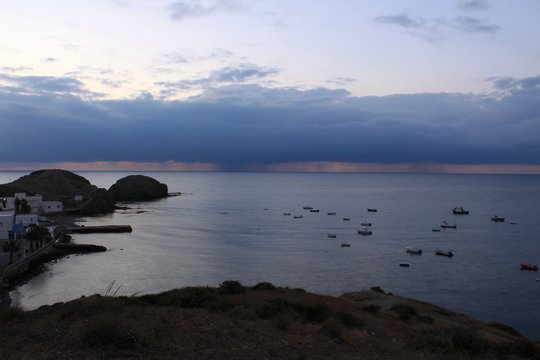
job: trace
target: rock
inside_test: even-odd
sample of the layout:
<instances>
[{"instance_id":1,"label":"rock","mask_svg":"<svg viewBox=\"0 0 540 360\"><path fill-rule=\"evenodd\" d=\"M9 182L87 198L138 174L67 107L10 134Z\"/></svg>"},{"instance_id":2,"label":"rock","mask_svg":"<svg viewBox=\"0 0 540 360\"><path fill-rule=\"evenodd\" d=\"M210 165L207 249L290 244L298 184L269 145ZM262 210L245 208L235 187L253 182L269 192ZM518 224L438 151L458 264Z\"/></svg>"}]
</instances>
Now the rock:
<instances>
[{"instance_id":1,"label":"rock","mask_svg":"<svg viewBox=\"0 0 540 360\"><path fill-rule=\"evenodd\" d=\"M114 200L107 190L98 188L83 177L68 171L57 169L46 169L32 172L31 174L22 177L8 184L0 185L0 196L13 196L13 192L25 192L28 194L38 194L42 195L44 200L62 201L64 208L68 211L76 209L79 213L91 215L94 214L106 213L114 211ZM83 200L79 202L75 201L75 195L81 195Z\"/></svg>"},{"instance_id":2,"label":"rock","mask_svg":"<svg viewBox=\"0 0 540 360\"><path fill-rule=\"evenodd\" d=\"M113 197L115 201L146 200L150 200L162 198L168 196L168 188L166 184L161 183L150 177L142 175L131 175L118 180L115 184L110 187L109 192Z\"/></svg>"}]
</instances>

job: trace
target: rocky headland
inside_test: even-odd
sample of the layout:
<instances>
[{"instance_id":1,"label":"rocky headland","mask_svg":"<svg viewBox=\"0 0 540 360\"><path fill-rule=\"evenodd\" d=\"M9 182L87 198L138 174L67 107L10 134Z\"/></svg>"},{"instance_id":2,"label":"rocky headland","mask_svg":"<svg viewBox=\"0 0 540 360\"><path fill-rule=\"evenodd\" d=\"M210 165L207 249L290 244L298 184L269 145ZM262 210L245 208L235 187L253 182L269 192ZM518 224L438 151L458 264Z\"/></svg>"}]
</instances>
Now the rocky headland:
<instances>
[{"instance_id":1,"label":"rocky headland","mask_svg":"<svg viewBox=\"0 0 540 360\"><path fill-rule=\"evenodd\" d=\"M161 183L150 177L142 175L130 175L119 180L109 188L109 192L116 201L141 201L158 199L168 196L168 188L166 184Z\"/></svg>"}]
</instances>

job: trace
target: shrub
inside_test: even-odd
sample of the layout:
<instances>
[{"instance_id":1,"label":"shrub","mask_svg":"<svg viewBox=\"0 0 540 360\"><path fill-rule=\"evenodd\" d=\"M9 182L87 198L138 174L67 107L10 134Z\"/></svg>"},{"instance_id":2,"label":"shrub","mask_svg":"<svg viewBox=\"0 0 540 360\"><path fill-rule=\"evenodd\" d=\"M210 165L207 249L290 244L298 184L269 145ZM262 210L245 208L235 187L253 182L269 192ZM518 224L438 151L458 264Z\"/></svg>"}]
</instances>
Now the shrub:
<instances>
[{"instance_id":1,"label":"shrub","mask_svg":"<svg viewBox=\"0 0 540 360\"><path fill-rule=\"evenodd\" d=\"M329 316L331 312L330 308L326 304L322 303L316 303L318 304L307 305L300 309L304 314L304 319L306 322L319 323L323 322Z\"/></svg>"},{"instance_id":2,"label":"shrub","mask_svg":"<svg viewBox=\"0 0 540 360\"><path fill-rule=\"evenodd\" d=\"M273 320L273 326L282 331L287 331L292 323L297 314L293 311L289 310L285 310L277 315Z\"/></svg>"},{"instance_id":3,"label":"shrub","mask_svg":"<svg viewBox=\"0 0 540 360\"><path fill-rule=\"evenodd\" d=\"M430 325L434 323L434 319L430 316L424 315L419 315L418 317L419 321L424 322L422 323L430 324Z\"/></svg>"},{"instance_id":4,"label":"shrub","mask_svg":"<svg viewBox=\"0 0 540 360\"><path fill-rule=\"evenodd\" d=\"M225 299L219 296L216 290L208 287L187 287L182 289L178 289L163 293L158 295L142 297L151 303L154 303L159 306L169 306L185 308L204 308L213 311L224 311L233 307L233 305Z\"/></svg>"},{"instance_id":5,"label":"shrub","mask_svg":"<svg viewBox=\"0 0 540 360\"><path fill-rule=\"evenodd\" d=\"M365 322L363 320L352 314L344 311L340 311L335 314L335 317L339 319L347 328L352 329L357 329L362 328L365 326Z\"/></svg>"},{"instance_id":6,"label":"shrub","mask_svg":"<svg viewBox=\"0 0 540 360\"><path fill-rule=\"evenodd\" d=\"M371 287L371 289L372 291L384 294L386 294L386 292L379 286L375 286Z\"/></svg>"},{"instance_id":7,"label":"shrub","mask_svg":"<svg viewBox=\"0 0 540 360\"><path fill-rule=\"evenodd\" d=\"M328 319L330 320L325 321L322 326L320 330L320 334L321 334L328 337L332 339L342 340L342 324L334 319Z\"/></svg>"},{"instance_id":8,"label":"shrub","mask_svg":"<svg viewBox=\"0 0 540 360\"><path fill-rule=\"evenodd\" d=\"M268 290L273 291L271 290L276 290L276 287L272 284L268 282L261 282L252 287L253 290L257 290L261 291L264 290Z\"/></svg>"},{"instance_id":9,"label":"shrub","mask_svg":"<svg viewBox=\"0 0 540 360\"><path fill-rule=\"evenodd\" d=\"M519 356L525 358L538 358L538 352L537 348L534 343L527 339L522 338L517 340L516 340L499 344L496 348L498 355L502 357Z\"/></svg>"},{"instance_id":10,"label":"shrub","mask_svg":"<svg viewBox=\"0 0 540 360\"><path fill-rule=\"evenodd\" d=\"M263 319L267 319L271 318L287 309L294 309L293 304L286 300L282 298L272 298L266 300L256 308L256 312L259 317Z\"/></svg>"},{"instance_id":11,"label":"shrub","mask_svg":"<svg viewBox=\"0 0 540 360\"><path fill-rule=\"evenodd\" d=\"M141 337L138 335L117 316L109 314L104 314L91 320L81 334L81 343L86 346L104 348L111 347L121 349L134 349L141 341Z\"/></svg>"},{"instance_id":12,"label":"shrub","mask_svg":"<svg viewBox=\"0 0 540 360\"><path fill-rule=\"evenodd\" d=\"M228 280L223 282L219 285L219 292L223 294L239 294L244 293L246 292L246 288L238 281L232 280Z\"/></svg>"},{"instance_id":13,"label":"shrub","mask_svg":"<svg viewBox=\"0 0 540 360\"><path fill-rule=\"evenodd\" d=\"M367 305L363 307L362 306L362 310L368 312L372 314L376 314L380 309L380 307L379 305L371 304L369 305Z\"/></svg>"},{"instance_id":14,"label":"shrub","mask_svg":"<svg viewBox=\"0 0 540 360\"><path fill-rule=\"evenodd\" d=\"M500 323L494 322L493 322L488 325L490 326L497 329L501 330L509 334L516 336L521 336L521 334L512 327L508 325Z\"/></svg>"},{"instance_id":15,"label":"shrub","mask_svg":"<svg viewBox=\"0 0 540 360\"><path fill-rule=\"evenodd\" d=\"M406 322L412 318L410 317L418 317L418 312L416 308L411 305L403 303L398 303L400 304L394 304L390 309L390 310L397 312L399 316L400 320Z\"/></svg>"}]
</instances>

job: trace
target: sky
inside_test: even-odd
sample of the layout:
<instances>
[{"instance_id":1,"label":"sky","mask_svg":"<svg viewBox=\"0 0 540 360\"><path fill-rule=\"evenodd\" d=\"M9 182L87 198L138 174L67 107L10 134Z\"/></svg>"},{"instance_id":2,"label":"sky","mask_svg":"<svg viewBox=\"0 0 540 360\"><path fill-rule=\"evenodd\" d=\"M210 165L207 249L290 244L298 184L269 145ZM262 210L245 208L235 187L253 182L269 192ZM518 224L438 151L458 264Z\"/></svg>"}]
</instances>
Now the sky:
<instances>
[{"instance_id":1,"label":"sky","mask_svg":"<svg viewBox=\"0 0 540 360\"><path fill-rule=\"evenodd\" d=\"M0 3L0 170L28 170L55 167L71 170L318 171L376 171L540 173L540 0L467 0L365 0L200 0L186 1L164 0L19 0Z\"/></svg>"}]
</instances>

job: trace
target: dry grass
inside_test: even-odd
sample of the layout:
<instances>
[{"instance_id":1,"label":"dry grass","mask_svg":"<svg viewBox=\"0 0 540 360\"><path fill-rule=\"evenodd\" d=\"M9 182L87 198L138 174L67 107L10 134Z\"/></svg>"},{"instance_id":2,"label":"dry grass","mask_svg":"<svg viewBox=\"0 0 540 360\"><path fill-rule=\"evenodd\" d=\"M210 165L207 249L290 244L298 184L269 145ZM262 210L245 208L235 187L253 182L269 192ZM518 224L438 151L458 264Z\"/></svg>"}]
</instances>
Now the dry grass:
<instances>
[{"instance_id":1,"label":"dry grass","mask_svg":"<svg viewBox=\"0 0 540 360\"><path fill-rule=\"evenodd\" d=\"M160 294L135 297L110 297L98 295L79 299L65 304L46 306L31 312L11 310L0 315L0 359L232 359L413 359L421 357L425 359L510 358L538 358L538 345L509 331L501 326L489 326L450 312L444 315L438 313L438 308L431 305L372 291L347 295L341 298L316 295L301 291L273 287L266 283L255 290L244 286L237 282L224 282L220 288L194 287L174 290ZM412 315L408 322L400 321L397 310ZM433 323L424 322L421 317L438 317ZM363 310L371 307L379 310L372 312Z\"/></svg>"}]
</instances>

